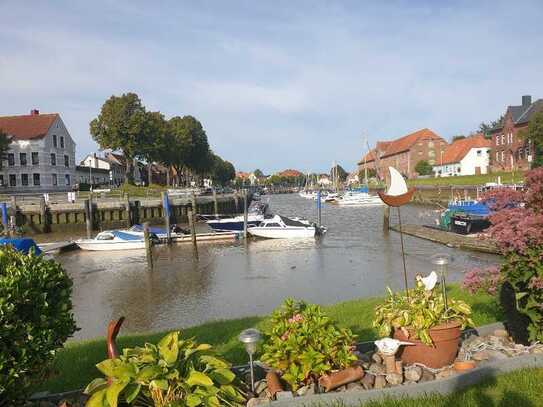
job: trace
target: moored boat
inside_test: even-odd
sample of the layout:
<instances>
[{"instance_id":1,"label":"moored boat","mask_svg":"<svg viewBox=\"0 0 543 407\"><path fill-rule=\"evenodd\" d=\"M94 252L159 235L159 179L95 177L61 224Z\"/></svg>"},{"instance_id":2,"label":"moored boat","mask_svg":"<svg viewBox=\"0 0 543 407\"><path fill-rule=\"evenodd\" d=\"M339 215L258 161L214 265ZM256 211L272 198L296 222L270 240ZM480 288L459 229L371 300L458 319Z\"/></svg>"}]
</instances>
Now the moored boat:
<instances>
[{"instance_id":1,"label":"moored boat","mask_svg":"<svg viewBox=\"0 0 543 407\"><path fill-rule=\"evenodd\" d=\"M367 192L361 191L348 191L341 197L337 198L331 202L342 206L379 206L384 205L383 201L377 195L371 195Z\"/></svg>"},{"instance_id":2,"label":"moored boat","mask_svg":"<svg viewBox=\"0 0 543 407\"><path fill-rule=\"evenodd\" d=\"M249 233L254 236L266 238L280 239L299 238L309 238L313 237L317 234L318 228L313 224L292 219L280 215L276 215L262 221L260 225L248 228Z\"/></svg>"},{"instance_id":3,"label":"moored boat","mask_svg":"<svg viewBox=\"0 0 543 407\"><path fill-rule=\"evenodd\" d=\"M82 250L95 251L129 250L140 249L145 249L145 242L142 235L138 235L129 232L116 230L109 231L100 232L94 239L81 239L74 241Z\"/></svg>"},{"instance_id":4,"label":"moored boat","mask_svg":"<svg viewBox=\"0 0 543 407\"><path fill-rule=\"evenodd\" d=\"M241 232L244 228L244 218L243 214L238 216L230 217L217 217L209 216L205 218L201 217L205 220L206 224L211 227L214 231L221 232ZM248 209L247 226L251 227L259 225L263 221L268 208L268 204L261 201L253 201L250 205Z\"/></svg>"}]
</instances>

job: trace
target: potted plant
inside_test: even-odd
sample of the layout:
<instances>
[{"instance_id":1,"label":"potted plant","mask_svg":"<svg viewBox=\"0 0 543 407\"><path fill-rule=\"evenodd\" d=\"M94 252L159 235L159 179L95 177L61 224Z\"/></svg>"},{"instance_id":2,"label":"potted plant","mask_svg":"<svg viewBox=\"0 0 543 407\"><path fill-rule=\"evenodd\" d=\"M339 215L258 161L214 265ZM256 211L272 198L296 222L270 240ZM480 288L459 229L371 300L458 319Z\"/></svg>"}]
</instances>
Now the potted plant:
<instances>
[{"instance_id":1,"label":"potted plant","mask_svg":"<svg viewBox=\"0 0 543 407\"><path fill-rule=\"evenodd\" d=\"M349 329L339 329L329 317L325 315L320 306L290 299L287 299L281 308L274 311L268 325L264 330L264 342L261 360L280 375L282 380L287 383L290 390L295 391L305 385L318 382L321 377L327 376L335 371L349 368L358 358L353 354L355 337ZM361 378L364 372L360 370L345 372ZM330 389L335 383L328 385L331 378L327 377L324 387Z\"/></svg>"},{"instance_id":2,"label":"potted plant","mask_svg":"<svg viewBox=\"0 0 543 407\"><path fill-rule=\"evenodd\" d=\"M376 307L373 326L379 330L379 335L384 336L391 335L396 339L414 344L403 346L399 352L402 361L407 364L420 363L432 368L438 368L451 364L456 357L458 351L461 329L473 325L470 315L472 310L465 302L448 298L446 303L443 294L436 289L437 276L433 273L427 279L417 277L415 287L406 292L393 293L388 287L388 296L384 303Z\"/></svg>"}]
</instances>

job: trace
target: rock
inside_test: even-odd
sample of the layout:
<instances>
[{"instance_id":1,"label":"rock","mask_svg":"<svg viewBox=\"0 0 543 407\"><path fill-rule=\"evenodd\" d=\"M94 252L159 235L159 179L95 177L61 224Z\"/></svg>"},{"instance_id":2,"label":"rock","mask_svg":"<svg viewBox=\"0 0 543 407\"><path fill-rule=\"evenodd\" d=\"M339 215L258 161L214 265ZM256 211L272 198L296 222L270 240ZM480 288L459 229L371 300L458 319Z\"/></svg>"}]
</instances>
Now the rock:
<instances>
[{"instance_id":1,"label":"rock","mask_svg":"<svg viewBox=\"0 0 543 407\"><path fill-rule=\"evenodd\" d=\"M499 351L493 350L488 350L486 351L489 357L489 360L501 360L508 359L507 355L506 355Z\"/></svg>"},{"instance_id":2,"label":"rock","mask_svg":"<svg viewBox=\"0 0 543 407\"><path fill-rule=\"evenodd\" d=\"M354 351L356 352L353 352L358 358L361 362L366 363L371 363L372 360L371 355L372 354L357 352L359 351Z\"/></svg>"},{"instance_id":3,"label":"rock","mask_svg":"<svg viewBox=\"0 0 543 407\"><path fill-rule=\"evenodd\" d=\"M374 388L377 389L382 389L386 387L386 380L384 376L376 376L375 379L374 384Z\"/></svg>"},{"instance_id":4,"label":"rock","mask_svg":"<svg viewBox=\"0 0 543 407\"><path fill-rule=\"evenodd\" d=\"M266 380L260 380L256 382L255 383L255 393L259 396L264 395L267 389L267 384Z\"/></svg>"},{"instance_id":5,"label":"rock","mask_svg":"<svg viewBox=\"0 0 543 407\"><path fill-rule=\"evenodd\" d=\"M462 348L467 349L473 349L478 346L485 342L482 339L476 335L472 335L465 339L462 344Z\"/></svg>"},{"instance_id":6,"label":"rock","mask_svg":"<svg viewBox=\"0 0 543 407\"><path fill-rule=\"evenodd\" d=\"M435 379L442 379L447 378L453 375L454 374L454 370L450 368L445 368L447 369L442 370L435 374Z\"/></svg>"},{"instance_id":7,"label":"rock","mask_svg":"<svg viewBox=\"0 0 543 407\"><path fill-rule=\"evenodd\" d=\"M356 390L361 390L363 387L361 383L359 382L353 382L348 384L347 383L346 389L347 391Z\"/></svg>"},{"instance_id":8,"label":"rock","mask_svg":"<svg viewBox=\"0 0 543 407\"><path fill-rule=\"evenodd\" d=\"M383 358L378 353L374 353L371 358L376 364L382 364L383 362Z\"/></svg>"},{"instance_id":9,"label":"rock","mask_svg":"<svg viewBox=\"0 0 543 407\"><path fill-rule=\"evenodd\" d=\"M369 373L368 373L362 378L361 382L362 386L367 390L373 389L376 378L375 376Z\"/></svg>"},{"instance_id":10,"label":"rock","mask_svg":"<svg viewBox=\"0 0 543 407\"><path fill-rule=\"evenodd\" d=\"M249 399L246 405L248 407L254 407L259 405L268 404L269 404L269 400L266 398L253 398Z\"/></svg>"},{"instance_id":11,"label":"rock","mask_svg":"<svg viewBox=\"0 0 543 407\"><path fill-rule=\"evenodd\" d=\"M417 382L421 379L422 375L422 368L418 366L412 366L407 368L406 367L404 374L406 380L409 381L413 382Z\"/></svg>"},{"instance_id":12,"label":"rock","mask_svg":"<svg viewBox=\"0 0 543 407\"><path fill-rule=\"evenodd\" d=\"M493 345L502 345L506 342L507 342L505 338L492 335L488 337L488 343L492 344Z\"/></svg>"},{"instance_id":13,"label":"rock","mask_svg":"<svg viewBox=\"0 0 543 407\"><path fill-rule=\"evenodd\" d=\"M403 375L396 373L391 373L386 375L386 380L389 384L394 385L398 385L402 383L403 381Z\"/></svg>"},{"instance_id":14,"label":"rock","mask_svg":"<svg viewBox=\"0 0 543 407\"><path fill-rule=\"evenodd\" d=\"M315 385L316 384L312 383L311 384L304 386L298 389L296 393L297 393L298 396L302 396L311 395L315 394Z\"/></svg>"},{"instance_id":15,"label":"rock","mask_svg":"<svg viewBox=\"0 0 543 407\"><path fill-rule=\"evenodd\" d=\"M419 381L420 382L425 382L435 380L435 374L425 369L422 369L422 375Z\"/></svg>"},{"instance_id":16,"label":"rock","mask_svg":"<svg viewBox=\"0 0 543 407\"><path fill-rule=\"evenodd\" d=\"M509 337L509 336L508 332L504 329L496 329L493 334L493 335L497 337L504 338L508 339Z\"/></svg>"},{"instance_id":17,"label":"rock","mask_svg":"<svg viewBox=\"0 0 543 407\"><path fill-rule=\"evenodd\" d=\"M377 375L381 375L385 374L385 368L383 365L375 363L374 363L370 365L369 370L370 373L377 376Z\"/></svg>"},{"instance_id":18,"label":"rock","mask_svg":"<svg viewBox=\"0 0 543 407\"><path fill-rule=\"evenodd\" d=\"M475 353L472 355L472 359L476 361L484 361L489 359L489 355L487 351L483 350Z\"/></svg>"},{"instance_id":19,"label":"rock","mask_svg":"<svg viewBox=\"0 0 543 407\"><path fill-rule=\"evenodd\" d=\"M291 391L281 391L276 393L276 400L284 400L291 399L294 397Z\"/></svg>"}]
</instances>

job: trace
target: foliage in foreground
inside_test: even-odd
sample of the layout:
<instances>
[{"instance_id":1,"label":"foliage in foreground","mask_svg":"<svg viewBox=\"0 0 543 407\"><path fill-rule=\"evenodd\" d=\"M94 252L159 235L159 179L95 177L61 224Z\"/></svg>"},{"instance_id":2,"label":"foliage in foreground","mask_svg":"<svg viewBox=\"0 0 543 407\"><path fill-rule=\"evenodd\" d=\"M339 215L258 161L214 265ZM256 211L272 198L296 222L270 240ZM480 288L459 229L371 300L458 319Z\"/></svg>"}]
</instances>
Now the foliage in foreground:
<instances>
[{"instance_id":1,"label":"foliage in foreground","mask_svg":"<svg viewBox=\"0 0 543 407\"><path fill-rule=\"evenodd\" d=\"M56 350L75 332L76 328L72 312L71 294L72 282L59 263L31 253L26 255L8 246L0 248L0 399L13 400L24 395L29 385L43 378L47 372L50 361L54 358Z\"/></svg>"},{"instance_id":2,"label":"foliage in foreground","mask_svg":"<svg viewBox=\"0 0 543 407\"><path fill-rule=\"evenodd\" d=\"M379 330L379 335L388 336L396 329L401 329L408 335L407 330L413 330L415 337L427 345L432 345L432 340L428 331L432 328L447 322L456 321L460 322L463 328L475 325L470 317L471 313L471 307L463 301L448 298L448 308L446 308L442 292L437 292L435 285L427 290L421 279L417 279L415 287L407 293L403 292L394 293L388 288L389 295L383 304L376 306L373 326Z\"/></svg>"},{"instance_id":3,"label":"foliage in foreground","mask_svg":"<svg viewBox=\"0 0 543 407\"><path fill-rule=\"evenodd\" d=\"M317 381L320 376L326 374L335 369L341 369L349 366L357 359L352 352L356 338L349 329L339 329L323 311L320 306L304 302L287 299L281 307L273 312L268 327L264 330L265 338L261 360L268 365L282 373L282 379L288 383L292 389L296 390L302 385Z\"/></svg>"},{"instance_id":4,"label":"foliage in foreground","mask_svg":"<svg viewBox=\"0 0 543 407\"><path fill-rule=\"evenodd\" d=\"M209 344L197 344L193 339L181 339L179 330L168 334L155 345L148 343L143 347L125 348L120 358L104 360L95 366L107 377L93 380L84 391L91 396L87 407L116 407L120 399L129 404L162 407L187 406L191 407L202 406L216 407L223 406L239 406L244 405L245 398L234 382L236 378L228 363L214 354Z\"/></svg>"}]
</instances>

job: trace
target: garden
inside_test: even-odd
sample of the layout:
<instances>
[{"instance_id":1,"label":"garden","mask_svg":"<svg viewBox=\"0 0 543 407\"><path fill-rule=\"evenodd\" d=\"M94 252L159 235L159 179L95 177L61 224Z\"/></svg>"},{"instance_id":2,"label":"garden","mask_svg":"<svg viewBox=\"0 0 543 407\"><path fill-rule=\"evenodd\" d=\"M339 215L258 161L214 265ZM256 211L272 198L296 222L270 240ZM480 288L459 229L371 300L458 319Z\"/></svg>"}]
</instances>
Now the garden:
<instances>
[{"instance_id":1,"label":"garden","mask_svg":"<svg viewBox=\"0 0 543 407\"><path fill-rule=\"evenodd\" d=\"M269 316L215 322L179 331L116 337L121 324L113 325L107 341L65 342L76 330L70 303L71 282L57 262L32 254L27 256L8 248L0 250L0 322L3 330L0 342L0 405L57 405L67 400L65 404L110 407L121 405L154 406L335 405L457 405L540 405L543 386L543 183L543 168L527 172L523 192L507 188L490 190L483 198L493 210L488 236L499 246L503 256L501 264L485 269L467 271L461 285L446 284L446 255L434 259L435 271L418 275L409 287L401 291L388 290L385 297L351 301L325 307L289 298ZM442 389L451 385L451 391L432 394L432 389ZM65 393L54 397L44 392ZM463 389L467 383L476 385Z\"/></svg>"}]
</instances>

